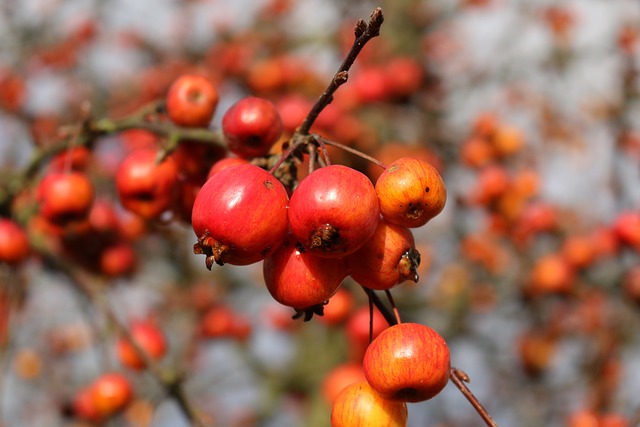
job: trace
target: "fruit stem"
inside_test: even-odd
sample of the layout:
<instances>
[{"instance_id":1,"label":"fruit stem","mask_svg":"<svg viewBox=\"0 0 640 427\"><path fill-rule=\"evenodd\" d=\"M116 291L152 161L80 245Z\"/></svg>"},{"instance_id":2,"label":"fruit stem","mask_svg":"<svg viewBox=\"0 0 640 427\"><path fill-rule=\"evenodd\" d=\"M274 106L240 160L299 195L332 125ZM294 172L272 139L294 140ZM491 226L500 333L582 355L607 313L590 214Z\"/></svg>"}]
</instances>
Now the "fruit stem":
<instances>
[{"instance_id":1,"label":"fruit stem","mask_svg":"<svg viewBox=\"0 0 640 427\"><path fill-rule=\"evenodd\" d=\"M374 157L370 156L365 153L353 148L348 146L334 141L328 140L318 135L314 135L314 137L319 143L336 147L355 155L360 157L368 161L377 165L383 169L386 169L386 165Z\"/></svg>"},{"instance_id":2,"label":"fruit stem","mask_svg":"<svg viewBox=\"0 0 640 427\"><path fill-rule=\"evenodd\" d=\"M363 20L359 20L354 29L355 39L347 55L334 76L328 86L311 109L303 122L296 132L303 135L308 135L311 128L318 116L333 99L333 95L338 88L348 80L348 71L366 43L373 38L379 35L380 29L384 19L381 8L377 7L371 14L367 24Z\"/></svg>"},{"instance_id":3,"label":"fruit stem","mask_svg":"<svg viewBox=\"0 0 640 427\"><path fill-rule=\"evenodd\" d=\"M467 386L466 383L470 382L470 379L465 372L454 367L450 368L450 379L458 388L476 410L488 427L498 427L498 426L487 411Z\"/></svg>"},{"instance_id":4,"label":"fruit stem","mask_svg":"<svg viewBox=\"0 0 640 427\"><path fill-rule=\"evenodd\" d=\"M398 324L402 323L399 311L392 296L391 292L387 289L385 292L387 298L392 308L396 320Z\"/></svg>"},{"instance_id":5,"label":"fruit stem","mask_svg":"<svg viewBox=\"0 0 640 427\"><path fill-rule=\"evenodd\" d=\"M361 287L365 292L369 298L370 304L374 305L378 309L385 319L390 326L392 326L398 323L397 319L393 312L386 307L382 301L375 292L371 289L365 287Z\"/></svg>"}]
</instances>

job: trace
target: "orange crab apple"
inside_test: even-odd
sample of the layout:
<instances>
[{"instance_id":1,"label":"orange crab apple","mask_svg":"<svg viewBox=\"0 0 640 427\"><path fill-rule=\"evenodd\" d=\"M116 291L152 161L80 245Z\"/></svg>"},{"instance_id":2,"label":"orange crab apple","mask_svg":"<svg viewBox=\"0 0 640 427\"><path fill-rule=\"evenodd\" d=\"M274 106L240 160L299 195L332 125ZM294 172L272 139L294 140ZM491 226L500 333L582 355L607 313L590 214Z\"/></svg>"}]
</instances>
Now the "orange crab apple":
<instances>
[{"instance_id":1,"label":"orange crab apple","mask_svg":"<svg viewBox=\"0 0 640 427\"><path fill-rule=\"evenodd\" d=\"M345 387L336 397L333 404L331 414L331 427L363 427L367 426L386 427L403 427L407 425L408 410L405 402L386 399L375 392L371 386L364 380Z\"/></svg>"},{"instance_id":2,"label":"orange crab apple","mask_svg":"<svg viewBox=\"0 0 640 427\"><path fill-rule=\"evenodd\" d=\"M433 329L425 325L414 323L400 323L386 329L367 348L363 361L363 368L366 379L374 390L382 396L389 399L410 402L418 402L430 399L439 393L448 384L450 368L450 354L448 346L444 338Z\"/></svg>"},{"instance_id":3,"label":"orange crab apple","mask_svg":"<svg viewBox=\"0 0 640 427\"><path fill-rule=\"evenodd\" d=\"M419 159L408 157L397 160L389 165L376 182L375 189L379 199L381 215L389 222L411 228L419 227L425 224L442 211L445 205L447 194L445 185L442 178L436 168L429 163Z\"/></svg>"}]
</instances>

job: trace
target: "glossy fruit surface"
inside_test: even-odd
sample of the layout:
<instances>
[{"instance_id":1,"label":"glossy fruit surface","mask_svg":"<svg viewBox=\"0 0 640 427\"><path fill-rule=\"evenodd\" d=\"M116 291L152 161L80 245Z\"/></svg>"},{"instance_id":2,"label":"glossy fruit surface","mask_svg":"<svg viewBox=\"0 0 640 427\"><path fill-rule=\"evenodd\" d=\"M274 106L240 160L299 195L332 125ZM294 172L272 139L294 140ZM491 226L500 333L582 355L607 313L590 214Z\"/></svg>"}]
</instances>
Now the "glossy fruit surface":
<instances>
[{"instance_id":1,"label":"glossy fruit surface","mask_svg":"<svg viewBox=\"0 0 640 427\"><path fill-rule=\"evenodd\" d=\"M347 276L347 270L345 261L317 257L311 253L299 249L294 239L290 237L272 254L265 259L263 266L264 279L268 290L275 300L284 305L299 309L305 309L325 302L334 294L342 282Z\"/></svg>"},{"instance_id":2,"label":"glossy fruit surface","mask_svg":"<svg viewBox=\"0 0 640 427\"><path fill-rule=\"evenodd\" d=\"M94 188L88 177L84 173L78 172L53 172L46 175L39 184L38 191L38 198L40 205L40 212L47 220L56 225L63 226L68 224L85 220L88 216L94 199Z\"/></svg>"},{"instance_id":3,"label":"glossy fruit surface","mask_svg":"<svg viewBox=\"0 0 640 427\"><path fill-rule=\"evenodd\" d=\"M28 239L25 230L12 220L0 218L0 263L6 263L12 265L16 265L21 263L28 257L30 250Z\"/></svg>"},{"instance_id":4,"label":"glossy fruit surface","mask_svg":"<svg viewBox=\"0 0 640 427\"><path fill-rule=\"evenodd\" d=\"M448 383L450 367L450 354L446 341L433 329L424 325L413 323L401 323L388 328L379 335L367 348L363 361L363 367L366 379L374 390L386 398L410 402L417 402L429 399L438 394Z\"/></svg>"},{"instance_id":5,"label":"glossy fruit surface","mask_svg":"<svg viewBox=\"0 0 640 427\"><path fill-rule=\"evenodd\" d=\"M408 412L405 402L389 400L382 397L372 389L366 381L354 383L344 388L336 397L334 401L331 413L331 427L404 427L407 423Z\"/></svg>"},{"instance_id":6,"label":"glossy fruit surface","mask_svg":"<svg viewBox=\"0 0 640 427\"><path fill-rule=\"evenodd\" d=\"M219 95L216 88L210 80L203 76L195 75L183 75L174 81L167 93L166 100L166 107L169 118L176 124L180 126L193 127L207 127L212 118L219 100Z\"/></svg>"},{"instance_id":7,"label":"glossy fruit surface","mask_svg":"<svg viewBox=\"0 0 640 427\"><path fill-rule=\"evenodd\" d=\"M293 193L289 205L289 215L291 231L297 240L309 251L319 256L337 258L354 252L366 243L373 234L380 217L380 210L374 187L365 175L351 168L340 165L333 165L318 169L302 180Z\"/></svg>"},{"instance_id":8,"label":"glossy fruit surface","mask_svg":"<svg viewBox=\"0 0 640 427\"><path fill-rule=\"evenodd\" d=\"M225 169L212 176L203 186L196 198L192 212L192 226L199 241L193 249L198 253L207 254L207 265L209 269L214 262L220 265L227 263L238 265L248 265L259 261L278 248L286 236L288 227L287 212L288 195L282 184L270 173L252 164L245 164Z\"/></svg>"},{"instance_id":9,"label":"glossy fruit surface","mask_svg":"<svg viewBox=\"0 0 640 427\"><path fill-rule=\"evenodd\" d=\"M430 163L414 158L406 157L397 160L389 165L377 180L375 187L380 203L380 210L384 218L391 223L413 228L422 226L442 211L445 205L447 194L445 185L438 171Z\"/></svg>"},{"instance_id":10,"label":"glossy fruit surface","mask_svg":"<svg viewBox=\"0 0 640 427\"><path fill-rule=\"evenodd\" d=\"M166 354L167 348L167 344L166 339L163 333L154 323L148 322L136 322L131 325L130 330L131 338L141 350L145 352L148 357L154 360L159 360ZM142 370L145 366L144 359L130 341L124 338L120 338L117 343L117 352L120 362L125 366L135 370Z\"/></svg>"},{"instance_id":11,"label":"glossy fruit surface","mask_svg":"<svg viewBox=\"0 0 640 427\"><path fill-rule=\"evenodd\" d=\"M173 193L178 183L178 170L173 159L168 158L160 163L157 162L157 150L141 150L133 152L126 157L120 165L116 173L116 187L122 205L128 210L146 219L156 218L170 208L173 198Z\"/></svg>"},{"instance_id":12,"label":"glossy fruit surface","mask_svg":"<svg viewBox=\"0 0 640 427\"><path fill-rule=\"evenodd\" d=\"M371 289L380 290L387 290L405 281L410 280L417 282L418 278L417 268L420 263L420 254L415 248L415 242L411 230L406 227L390 223L385 220L380 220L373 235L360 249L347 257L349 273L353 279L361 285Z\"/></svg>"},{"instance_id":13,"label":"glossy fruit surface","mask_svg":"<svg viewBox=\"0 0 640 427\"><path fill-rule=\"evenodd\" d=\"M244 158L262 157L268 154L272 146L280 137L283 131L283 124L275 105L268 100L257 97L245 97L230 107L225 114L222 121L222 128L229 150L238 156Z\"/></svg>"},{"instance_id":14,"label":"glossy fruit surface","mask_svg":"<svg viewBox=\"0 0 640 427\"><path fill-rule=\"evenodd\" d=\"M104 374L97 378L91 386L91 394L100 419L111 416L125 408L131 401L133 397L133 389L129 380L124 375L115 372Z\"/></svg>"},{"instance_id":15,"label":"glossy fruit surface","mask_svg":"<svg viewBox=\"0 0 640 427\"><path fill-rule=\"evenodd\" d=\"M336 366L327 373L322 383L322 392L323 396L328 403L333 403L338 394L346 387L354 383L366 381L361 364L354 362L348 362Z\"/></svg>"}]
</instances>

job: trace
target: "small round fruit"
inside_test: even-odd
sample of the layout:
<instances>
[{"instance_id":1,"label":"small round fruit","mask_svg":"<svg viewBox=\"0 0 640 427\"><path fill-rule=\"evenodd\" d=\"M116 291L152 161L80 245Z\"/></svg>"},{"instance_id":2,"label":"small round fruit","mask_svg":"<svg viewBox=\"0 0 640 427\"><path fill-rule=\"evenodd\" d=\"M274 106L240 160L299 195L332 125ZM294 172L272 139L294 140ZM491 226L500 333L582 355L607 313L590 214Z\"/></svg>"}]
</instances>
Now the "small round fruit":
<instances>
[{"instance_id":1,"label":"small round fruit","mask_svg":"<svg viewBox=\"0 0 640 427\"><path fill-rule=\"evenodd\" d=\"M0 263L6 263L10 265L17 265L23 262L28 256L30 252L30 248L27 236L25 230L12 220L0 218Z\"/></svg>"},{"instance_id":2,"label":"small round fruit","mask_svg":"<svg viewBox=\"0 0 640 427\"><path fill-rule=\"evenodd\" d=\"M169 157L160 163L157 162L157 151L152 149L135 151L128 155L120 165L116 173L116 188L122 205L128 210L146 219L155 219L170 208L173 200L173 194L178 182L178 170L173 159Z\"/></svg>"},{"instance_id":3,"label":"small round fruit","mask_svg":"<svg viewBox=\"0 0 640 427\"><path fill-rule=\"evenodd\" d=\"M180 126L193 127L207 127L211 121L219 100L219 95L216 88L210 80L203 76L195 75L183 75L174 81L168 91L166 98L166 108L169 118L176 124Z\"/></svg>"},{"instance_id":4,"label":"small round fruit","mask_svg":"<svg viewBox=\"0 0 640 427\"><path fill-rule=\"evenodd\" d=\"M94 197L94 189L92 184L86 174L79 172L51 172L43 178L38 187L38 198L40 205L40 211L43 217L55 225L62 226L81 221L87 219L93 203Z\"/></svg>"},{"instance_id":5,"label":"small round fruit","mask_svg":"<svg viewBox=\"0 0 640 427\"><path fill-rule=\"evenodd\" d=\"M366 381L361 364L354 362L347 362L336 366L327 373L322 383L321 390L323 396L328 403L332 404L339 393L346 387L354 383Z\"/></svg>"},{"instance_id":6,"label":"small round fruit","mask_svg":"<svg viewBox=\"0 0 640 427\"><path fill-rule=\"evenodd\" d=\"M415 248L415 242L411 230L406 227L390 223L383 219L378 224L373 236L358 250L346 258L351 277L362 286L376 290L387 290L407 280L418 281L417 267L420 263L420 254Z\"/></svg>"},{"instance_id":7,"label":"small round fruit","mask_svg":"<svg viewBox=\"0 0 640 427\"><path fill-rule=\"evenodd\" d=\"M132 324L130 330L131 338L137 345L151 360L159 360L166 354L167 348L166 338L163 333L155 324L148 322L139 322ZM125 366L135 370L141 370L145 368L145 362L138 351L130 341L124 338L120 338L117 342L117 352L120 362Z\"/></svg>"},{"instance_id":8,"label":"small round fruit","mask_svg":"<svg viewBox=\"0 0 640 427\"><path fill-rule=\"evenodd\" d=\"M209 269L214 262L220 265L227 263L235 265L247 265L260 261L280 246L286 236L288 229L287 208L288 196L284 187L273 175L257 166L250 164L244 164L222 170L214 175L205 183L195 199L192 212L192 225L199 242L194 246L194 252L207 255L206 264Z\"/></svg>"},{"instance_id":9,"label":"small round fruit","mask_svg":"<svg viewBox=\"0 0 640 427\"><path fill-rule=\"evenodd\" d=\"M390 400L384 398L374 391L370 385L365 381L361 381L350 385L344 388L336 397L333 404L331 414L331 427L366 427L370 426L383 427L403 427L407 425L407 420L408 414L407 407L405 402Z\"/></svg>"},{"instance_id":10,"label":"small round fruit","mask_svg":"<svg viewBox=\"0 0 640 427\"><path fill-rule=\"evenodd\" d=\"M231 106L224 115L222 121L222 128L229 150L238 156L244 158L251 158L265 156L270 150L273 145L280 137L283 131L283 124L279 114L274 104L265 99L257 97L246 97Z\"/></svg>"},{"instance_id":11,"label":"small round fruit","mask_svg":"<svg viewBox=\"0 0 640 427\"><path fill-rule=\"evenodd\" d=\"M222 159L221 159L214 163L208 171L207 180L215 174L220 171L224 169L242 164L246 164L249 163L248 160L238 157L227 157Z\"/></svg>"},{"instance_id":12,"label":"small round fruit","mask_svg":"<svg viewBox=\"0 0 640 427\"><path fill-rule=\"evenodd\" d=\"M346 262L341 259L330 259L317 257L310 253L300 249L292 238L288 238L275 252L265 259L263 266L264 277L267 288L274 299L281 304L301 310L325 303L336 291L347 276Z\"/></svg>"},{"instance_id":13,"label":"small round fruit","mask_svg":"<svg viewBox=\"0 0 640 427\"><path fill-rule=\"evenodd\" d=\"M367 348L363 361L363 368L366 379L374 390L385 398L409 402L418 402L430 399L439 393L448 384L450 369L450 353L446 342L443 337L430 327L414 323L401 323L388 328L379 335Z\"/></svg>"},{"instance_id":14,"label":"small round fruit","mask_svg":"<svg viewBox=\"0 0 640 427\"><path fill-rule=\"evenodd\" d=\"M431 164L419 159L408 157L404 157L390 164L377 180L375 187L379 199L382 216L389 222L411 228L419 227L425 224L442 211L445 205L447 194L445 185L438 171Z\"/></svg>"},{"instance_id":15,"label":"small round fruit","mask_svg":"<svg viewBox=\"0 0 640 427\"><path fill-rule=\"evenodd\" d=\"M363 174L351 168L340 165L333 165L318 169L302 180L293 193L289 205L289 215L291 231L295 237L308 251L319 256L334 258L343 257L354 252L364 245L372 237L380 217L380 210L375 190L370 180Z\"/></svg>"},{"instance_id":16,"label":"small round fruit","mask_svg":"<svg viewBox=\"0 0 640 427\"><path fill-rule=\"evenodd\" d=\"M106 373L97 378L91 386L91 395L100 419L107 418L124 409L131 401L133 397L133 389L129 380L123 374L115 373Z\"/></svg>"}]
</instances>

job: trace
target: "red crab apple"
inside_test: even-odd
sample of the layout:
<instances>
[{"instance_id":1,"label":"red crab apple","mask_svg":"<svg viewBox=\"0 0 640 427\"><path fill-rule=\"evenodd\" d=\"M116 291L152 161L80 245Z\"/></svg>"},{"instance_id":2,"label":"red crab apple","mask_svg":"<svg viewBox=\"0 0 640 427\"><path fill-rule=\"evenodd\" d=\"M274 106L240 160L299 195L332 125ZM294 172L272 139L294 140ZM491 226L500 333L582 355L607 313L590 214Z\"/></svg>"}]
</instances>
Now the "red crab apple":
<instances>
[{"instance_id":1,"label":"red crab apple","mask_svg":"<svg viewBox=\"0 0 640 427\"><path fill-rule=\"evenodd\" d=\"M38 198L40 205L40 209L42 216L52 223L56 225L62 226L81 221L87 219L93 203L94 197L94 189L92 184L86 174L79 172L50 172L43 178L38 187Z\"/></svg>"},{"instance_id":2,"label":"red crab apple","mask_svg":"<svg viewBox=\"0 0 640 427\"><path fill-rule=\"evenodd\" d=\"M215 174L205 183L195 199L192 211L192 225L199 242L194 246L194 252L207 255L206 264L210 269L214 262L220 265L227 263L235 265L247 265L260 261L279 247L285 239L288 229L287 211L288 195L283 185L273 175L257 166L250 164L243 164L222 170Z\"/></svg>"},{"instance_id":3,"label":"red crab apple","mask_svg":"<svg viewBox=\"0 0 640 427\"><path fill-rule=\"evenodd\" d=\"M297 240L310 252L318 256L333 258L343 257L358 250L373 234L380 217L378 200L372 183L365 175L351 168L341 165L332 165L318 169L301 181L293 193L289 205L289 215L291 231Z\"/></svg>"},{"instance_id":4,"label":"red crab apple","mask_svg":"<svg viewBox=\"0 0 640 427\"><path fill-rule=\"evenodd\" d=\"M120 165L116 173L116 188L122 205L128 210L146 219L156 218L171 207L173 199L173 194L178 182L178 169L174 160L170 157L159 163L157 161L157 151L153 149L137 150L129 154Z\"/></svg>"},{"instance_id":5,"label":"red crab apple","mask_svg":"<svg viewBox=\"0 0 640 427\"><path fill-rule=\"evenodd\" d=\"M300 249L291 235L275 252L265 259L263 266L264 277L267 288L274 299L284 305L301 310L324 303L333 295L347 276L346 262L342 259L331 259L316 257L311 253Z\"/></svg>"},{"instance_id":6,"label":"red crab apple","mask_svg":"<svg viewBox=\"0 0 640 427\"><path fill-rule=\"evenodd\" d=\"M244 158L262 157L268 154L272 146L280 137L283 131L283 124L275 105L268 100L257 97L247 97L240 100L229 108L222 119L222 128L229 150L238 156Z\"/></svg>"},{"instance_id":7,"label":"red crab apple","mask_svg":"<svg viewBox=\"0 0 640 427\"><path fill-rule=\"evenodd\" d=\"M389 400L377 394L366 381L360 381L352 384L344 388L336 397L333 404L331 414L331 427L365 427L369 426L384 427L404 427L407 423L408 412L405 402Z\"/></svg>"},{"instance_id":8,"label":"red crab apple","mask_svg":"<svg viewBox=\"0 0 640 427\"><path fill-rule=\"evenodd\" d=\"M389 222L411 228L419 227L425 224L442 211L445 205L447 194L445 185L437 169L429 163L419 159L410 157L405 157L397 160L389 165L376 182L375 189L379 198L381 215Z\"/></svg>"},{"instance_id":9,"label":"red crab apple","mask_svg":"<svg viewBox=\"0 0 640 427\"><path fill-rule=\"evenodd\" d=\"M167 348L166 339L161 329L157 327L154 323L140 321L132 324L130 330L131 338L137 345L151 360L159 360L165 355ZM120 338L117 343L117 350L118 356L122 364L134 370L142 370L145 366L145 362L134 345L128 340L124 338Z\"/></svg>"},{"instance_id":10,"label":"red crab apple","mask_svg":"<svg viewBox=\"0 0 640 427\"><path fill-rule=\"evenodd\" d=\"M366 379L374 390L385 398L409 402L418 402L430 399L439 393L448 384L450 368L450 353L446 342L443 337L430 327L415 323L400 323L388 328L379 335L368 347L363 360L363 368Z\"/></svg>"},{"instance_id":11,"label":"red crab apple","mask_svg":"<svg viewBox=\"0 0 640 427\"><path fill-rule=\"evenodd\" d=\"M115 372L109 372L102 375L95 380L90 387L92 399L95 405L99 418L107 418L124 409L133 399L133 389L129 380L122 374Z\"/></svg>"},{"instance_id":12,"label":"red crab apple","mask_svg":"<svg viewBox=\"0 0 640 427\"><path fill-rule=\"evenodd\" d=\"M26 232L22 227L12 220L0 218L0 263L6 263L12 265L17 265L24 261L28 256L30 252L30 248Z\"/></svg>"},{"instance_id":13,"label":"red crab apple","mask_svg":"<svg viewBox=\"0 0 640 427\"><path fill-rule=\"evenodd\" d=\"M166 107L169 118L177 125L189 127L207 127L212 118L219 100L219 95L216 88L210 80L203 76L188 74L190 75L184 75L175 80L167 92L166 101Z\"/></svg>"}]
</instances>

